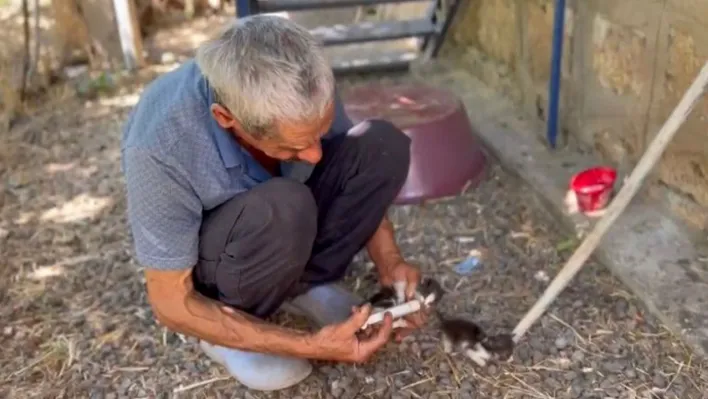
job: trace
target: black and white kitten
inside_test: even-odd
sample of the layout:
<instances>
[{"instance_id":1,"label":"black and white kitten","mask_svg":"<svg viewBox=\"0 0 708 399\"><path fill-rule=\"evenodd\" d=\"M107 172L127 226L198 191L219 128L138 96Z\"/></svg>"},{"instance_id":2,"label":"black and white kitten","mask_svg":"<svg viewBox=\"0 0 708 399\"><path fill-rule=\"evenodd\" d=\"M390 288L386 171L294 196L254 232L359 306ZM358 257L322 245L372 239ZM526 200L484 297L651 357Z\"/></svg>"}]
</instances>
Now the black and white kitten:
<instances>
[{"instance_id":1,"label":"black and white kitten","mask_svg":"<svg viewBox=\"0 0 708 399\"><path fill-rule=\"evenodd\" d=\"M405 303L405 282L397 282L391 287L383 287L375 294L364 302L372 304L372 313L382 312L389 308ZM421 302L421 305L428 307L439 301L442 296L444 291L438 282L429 278L422 281L418 287L415 294L415 298ZM407 322L403 319L396 319L393 324L393 328L403 328L407 327Z\"/></svg>"},{"instance_id":2,"label":"black and white kitten","mask_svg":"<svg viewBox=\"0 0 708 399\"><path fill-rule=\"evenodd\" d=\"M489 360L497 360L506 361L510 360L513 354L514 343L511 336L506 334L500 335L489 336L475 323L471 321L459 318L448 318L436 310L436 314L440 321L442 335L441 339L444 352L451 353L459 351L482 368L486 365Z\"/></svg>"}]
</instances>

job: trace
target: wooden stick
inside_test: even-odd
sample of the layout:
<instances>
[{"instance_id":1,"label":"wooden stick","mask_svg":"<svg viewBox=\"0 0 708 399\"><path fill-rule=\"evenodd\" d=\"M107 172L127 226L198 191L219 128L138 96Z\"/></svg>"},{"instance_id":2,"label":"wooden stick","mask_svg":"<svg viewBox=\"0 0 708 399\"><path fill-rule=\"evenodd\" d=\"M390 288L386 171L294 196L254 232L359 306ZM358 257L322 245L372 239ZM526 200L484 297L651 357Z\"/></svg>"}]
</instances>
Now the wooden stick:
<instances>
[{"instance_id":1,"label":"wooden stick","mask_svg":"<svg viewBox=\"0 0 708 399\"><path fill-rule=\"evenodd\" d=\"M30 56L31 58L30 47L30 23L29 0L22 0L23 28L24 46L23 44L24 51L22 71L22 78L20 92L20 102L23 103L26 99L29 74L31 63Z\"/></svg>"},{"instance_id":2,"label":"wooden stick","mask_svg":"<svg viewBox=\"0 0 708 399\"><path fill-rule=\"evenodd\" d=\"M113 4L118 28L119 37L124 58L124 62L127 69L131 71L144 66L143 45L136 12L135 7L134 0L113 0Z\"/></svg>"},{"instance_id":3,"label":"wooden stick","mask_svg":"<svg viewBox=\"0 0 708 399\"><path fill-rule=\"evenodd\" d=\"M608 207L605 213L548 287L544 293L519 323L513 332L514 342L518 342L530 327L546 310L582 267L613 223L625 209L641 186L645 178L658 161L677 131L682 125L699 100L701 95L708 89L708 63L706 63L679 103L653 140L615 198Z\"/></svg>"}]
</instances>

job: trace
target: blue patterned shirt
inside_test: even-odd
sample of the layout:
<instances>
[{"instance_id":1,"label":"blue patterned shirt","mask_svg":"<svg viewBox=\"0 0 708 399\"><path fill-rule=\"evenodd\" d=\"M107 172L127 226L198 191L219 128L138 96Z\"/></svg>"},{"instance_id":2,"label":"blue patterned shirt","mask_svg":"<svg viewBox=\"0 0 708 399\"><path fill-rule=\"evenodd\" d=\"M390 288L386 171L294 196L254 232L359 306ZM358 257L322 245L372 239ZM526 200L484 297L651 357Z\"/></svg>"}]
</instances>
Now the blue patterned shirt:
<instances>
[{"instance_id":1,"label":"blue patterned shirt","mask_svg":"<svg viewBox=\"0 0 708 399\"><path fill-rule=\"evenodd\" d=\"M211 115L212 92L194 60L190 60L178 68L159 77L147 87L124 125L121 149L122 153L121 164L126 184L128 217L138 262L147 267L163 269L185 269L193 266L197 262L199 234L203 211L213 209L236 195L272 177L229 133L220 127ZM335 121L323 139L346 132L352 125L337 97ZM304 163L281 163L282 175L305 182L313 167Z\"/></svg>"}]
</instances>

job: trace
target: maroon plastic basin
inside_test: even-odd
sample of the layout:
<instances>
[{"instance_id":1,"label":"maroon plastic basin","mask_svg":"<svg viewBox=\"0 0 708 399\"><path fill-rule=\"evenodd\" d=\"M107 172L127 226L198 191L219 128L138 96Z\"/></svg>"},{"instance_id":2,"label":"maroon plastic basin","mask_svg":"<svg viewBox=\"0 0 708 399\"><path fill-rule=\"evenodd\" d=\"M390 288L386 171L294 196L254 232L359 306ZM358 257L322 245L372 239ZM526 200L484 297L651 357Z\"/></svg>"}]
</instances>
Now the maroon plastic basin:
<instances>
[{"instance_id":1,"label":"maroon plastic basin","mask_svg":"<svg viewBox=\"0 0 708 399\"><path fill-rule=\"evenodd\" d=\"M396 203L401 204L419 203L423 201L456 195L469 185L474 187L482 177L487 161L461 101L449 92L422 85L405 85L389 86L366 84L346 91L342 96L346 111L355 123L367 119L376 118L388 120L405 132L412 139L411 163L407 180L397 198Z\"/></svg>"}]
</instances>

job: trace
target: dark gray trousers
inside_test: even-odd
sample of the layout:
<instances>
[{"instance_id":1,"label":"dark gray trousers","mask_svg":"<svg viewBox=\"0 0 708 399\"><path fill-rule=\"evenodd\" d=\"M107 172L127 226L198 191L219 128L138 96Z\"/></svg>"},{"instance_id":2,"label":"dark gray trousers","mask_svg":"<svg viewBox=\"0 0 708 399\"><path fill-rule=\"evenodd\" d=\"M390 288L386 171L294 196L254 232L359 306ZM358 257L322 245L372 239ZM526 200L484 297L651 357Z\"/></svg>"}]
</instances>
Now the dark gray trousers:
<instances>
[{"instance_id":1,"label":"dark gray trousers","mask_svg":"<svg viewBox=\"0 0 708 399\"><path fill-rule=\"evenodd\" d=\"M196 289L204 295L264 319L276 311L285 300L306 291L309 287L341 280L353 258L363 247L376 230L406 179L410 161L410 139L392 124L381 120L371 120L369 128L357 134L343 135L323 142L323 157L305 184L286 178L273 178L235 197L204 215L200 238L199 259L193 274Z\"/></svg>"}]
</instances>

